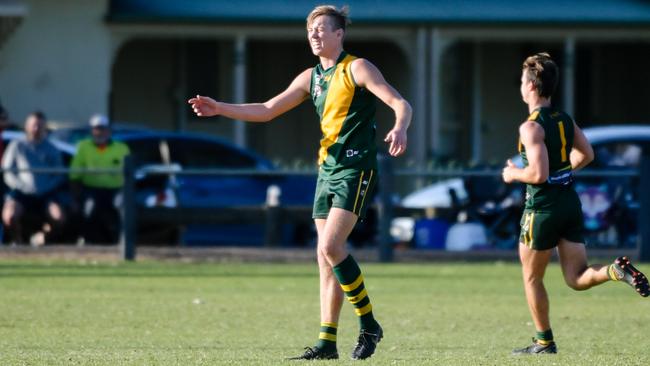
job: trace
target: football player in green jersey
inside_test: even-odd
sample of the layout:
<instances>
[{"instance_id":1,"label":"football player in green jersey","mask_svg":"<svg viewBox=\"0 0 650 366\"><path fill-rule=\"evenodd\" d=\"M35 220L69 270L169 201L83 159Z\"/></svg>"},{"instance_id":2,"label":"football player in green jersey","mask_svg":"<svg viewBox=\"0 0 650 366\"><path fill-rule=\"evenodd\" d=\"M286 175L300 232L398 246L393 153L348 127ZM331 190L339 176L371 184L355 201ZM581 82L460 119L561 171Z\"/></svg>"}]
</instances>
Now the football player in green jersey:
<instances>
[{"instance_id":1,"label":"football player in green jersey","mask_svg":"<svg viewBox=\"0 0 650 366\"><path fill-rule=\"evenodd\" d=\"M364 217L376 181L375 102L377 98L390 107L395 112L395 123L384 139L392 156L399 156L405 152L407 145L407 131L412 115L411 106L383 77L380 71L369 61L349 55L342 48L348 22L347 8L339 9L333 6L325 5L314 8L307 18L307 37L313 54L319 58L319 64L300 73L283 92L263 103L241 104L223 103L204 96L192 97L188 102L198 116L213 116L220 115L239 120L254 122L266 122L290 110L309 98L315 104L323 134L318 155L319 171L313 214L318 235L317 256L320 275L320 291L321 323L318 343L313 347L307 347L305 352L294 359L338 359L336 336L339 316L344 295L353 306L360 322L360 334L352 355L353 360L371 357L384 332L374 317L373 310L360 268L346 250L345 243L357 220Z\"/></svg>"},{"instance_id":2,"label":"football player in green jersey","mask_svg":"<svg viewBox=\"0 0 650 366\"><path fill-rule=\"evenodd\" d=\"M558 67L547 53L540 53L529 57L524 61L521 79L521 94L530 114L526 121L519 126L519 150L524 162L524 168L518 168L509 160L502 174L505 183L521 182L526 184L526 202L521 224L519 251L527 300L537 333L531 345L512 352L518 354L557 353L557 348L553 338L549 317L549 301L543 282L543 276L552 254L552 249L556 247L565 281L569 287L579 291L585 290L608 281L624 281L645 297L650 294L647 278L631 264L627 257L619 257L610 265L588 265L584 241L582 237L583 218L580 200L572 186L573 172L584 167L593 160L594 153L584 134L570 116L551 107L551 98L558 81Z\"/></svg>"}]
</instances>

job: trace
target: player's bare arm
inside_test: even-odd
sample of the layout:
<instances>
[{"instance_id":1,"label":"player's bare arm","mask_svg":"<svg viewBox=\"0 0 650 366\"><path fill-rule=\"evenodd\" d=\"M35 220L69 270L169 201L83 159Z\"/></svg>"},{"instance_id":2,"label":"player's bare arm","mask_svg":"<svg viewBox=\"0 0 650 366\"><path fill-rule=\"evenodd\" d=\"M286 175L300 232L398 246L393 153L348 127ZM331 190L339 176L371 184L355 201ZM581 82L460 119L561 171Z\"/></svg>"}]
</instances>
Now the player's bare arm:
<instances>
[{"instance_id":1,"label":"player's bare arm","mask_svg":"<svg viewBox=\"0 0 650 366\"><path fill-rule=\"evenodd\" d=\"M267 101L263 103L237 104L224 103L205 96L197 96L188 100L188 102L197 116L206 117L221 115L233 119L251 122L267 122L301 104L309 95L311 68L304 71L295 78L286 90Z\"/></svg>"},{"instance_id":2,"label":"player's bare arm","mask_svg":"<svg viewBox=\"0 0 650 366\"><path fill-rule=\"evenodd\" d=\"M591 162L594 158L594 152L592 147L582 131L574 121L574 140L572 149L570 153L570 158L572 169L575 171L583 168Z\"/></svg>"},{"instance_id":3,"label":"player's bare arm","mask_svg":"<svg viewBox=\"0 0 650 366\"><path fill-rule=\"evenodd\" d=\"M544 142L545 134L543 128L537 123L533 121L526 121L520 126L519 130L521 142L525 147L526 153L528 160L528 165L524 168L519 168L509 159L502 173L503 179L507 184L516 181L529 184L540 184L548 180L549 168L548 152Z\"/></svg>"},{"instance_id":4,"label":"player's bare arm","mask_svg":"<svg viewBox=\"0 0 650 366\"><path fill-rule=\"evenodd\" d=\"M410 124L412 116L412 109L410 105L391 85L387 83L380 71L371 63L365 59L359 58L354 61L351 67L354 80L359 86L367 89L393 110L396 118L394 127L389 131L384 140L385 142L389 143L389 153L393 156L398 156L404 153L407 147L407 130Z\"/></svg>"}]
</instances>

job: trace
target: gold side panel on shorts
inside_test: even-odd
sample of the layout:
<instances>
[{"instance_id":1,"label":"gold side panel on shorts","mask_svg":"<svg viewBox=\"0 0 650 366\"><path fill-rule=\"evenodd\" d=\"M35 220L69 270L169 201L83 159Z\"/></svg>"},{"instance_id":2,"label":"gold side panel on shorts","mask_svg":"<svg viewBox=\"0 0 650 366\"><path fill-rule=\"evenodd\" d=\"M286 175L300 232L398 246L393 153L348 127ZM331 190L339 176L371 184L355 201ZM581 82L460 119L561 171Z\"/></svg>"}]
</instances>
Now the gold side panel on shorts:
<instances>
[{"instance_id":1,"label":"gold side panel on shorts","mask_svg":"<svg viewBox=\"0 0 650 366\"><path fill-rule=\"evenodd\" d=\"M370 175L367 182L366 189L366 190L363 196L359 210L362 208L365 201L365 199L368 194L368 188L370 187L373 176L373 170L371 170L370 173Z\"/></svg>"},{"instance_id":2,"label":"gold side panel on shorts","mask_svg":"<svg viewBox=\"0 0 650 366\"><path fill-rule=\"evenodd\" d=\"M527 213L524 219L524 224L522 228L523 234L523 244L527 246L528 247L532 248L533 236L533 234L534 212L531 212Z\"/></svg>"},{"instance_id":3,"label":"gold side panel on shorts","mask_svg":"<svg viewBox=\"0 0 650 366\"><path fill-rule=\"evenodd\" d=\"M535 217L534 212L531 212L530 216L530 220L528 233L529 237L529 246L532 250L533 246L533 234L534 221Z\"/></svg>"},{"instance_id":4,"label":"gold side panel on shorts","mask_svg":"<svg viewBox=\"0 0 650 366\"><path fill-rule=\"evenodd\" d=\"M355 197L355 201L354 203L352 212L356 214L358 214L357 209L357 205L362 185L363 179L365 172L362 171L361 174L360 179L359 177L358 188Z\"/></svg>"}]
</instances>

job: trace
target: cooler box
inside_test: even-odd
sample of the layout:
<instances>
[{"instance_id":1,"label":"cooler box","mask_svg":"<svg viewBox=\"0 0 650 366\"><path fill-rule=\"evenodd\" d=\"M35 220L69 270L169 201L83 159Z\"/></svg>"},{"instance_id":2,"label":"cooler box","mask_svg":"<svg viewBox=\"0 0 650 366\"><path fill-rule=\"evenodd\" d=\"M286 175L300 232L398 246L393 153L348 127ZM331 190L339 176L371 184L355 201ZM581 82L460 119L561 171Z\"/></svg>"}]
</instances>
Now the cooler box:
<instances>
[{"instance_id":1,"label":"cooler box","mask_svg":"<svg viewBox=\"0 0 650 366\"><path fill-rule=\"evenodd\" d=\"M416 248L425 249L445 249L445 243L448 230L450 225L446 220L440 219L420 219L415 222L413 239Z\"/></svg>"}]
</instances>

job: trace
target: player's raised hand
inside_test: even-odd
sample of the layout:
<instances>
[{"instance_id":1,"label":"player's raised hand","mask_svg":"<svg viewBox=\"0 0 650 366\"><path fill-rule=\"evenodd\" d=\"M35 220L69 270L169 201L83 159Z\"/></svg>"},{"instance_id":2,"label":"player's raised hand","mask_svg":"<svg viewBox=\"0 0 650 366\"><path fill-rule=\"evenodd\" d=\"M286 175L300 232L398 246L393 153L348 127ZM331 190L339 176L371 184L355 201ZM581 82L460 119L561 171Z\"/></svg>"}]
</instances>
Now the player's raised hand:
<instances>
[{"instance_id":1,"label":"player's raised hand","mask_svg":"<svg viewBox=\"0 0 650 366\"><path fill-rule=\"evenodd\" d=\"M389 143L389 147L388 151L390 155L395 157L401 155L406 151L407 145L407 139L406 130L398 128L394 128L390 131L389 131L384 140L385 142Z\"/></svg>"},{"instance_id":2,"label":"player's raised hand","mask_svg":"<svg viewBox=\"0 0 650 366\"><path fill-rule=\"evenodd\" d=\"M194 112L197 116L204 117L214 116L219 114L219 106L218 102L213 99L209 97L197 95L197 96L188 100L188 104L190 104Z\"/></svg>"}]
</instances>

